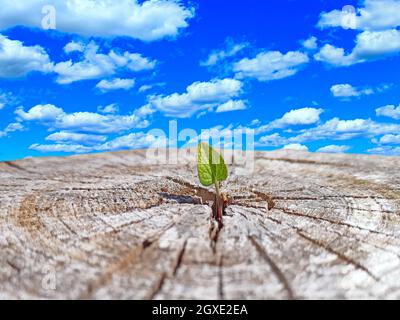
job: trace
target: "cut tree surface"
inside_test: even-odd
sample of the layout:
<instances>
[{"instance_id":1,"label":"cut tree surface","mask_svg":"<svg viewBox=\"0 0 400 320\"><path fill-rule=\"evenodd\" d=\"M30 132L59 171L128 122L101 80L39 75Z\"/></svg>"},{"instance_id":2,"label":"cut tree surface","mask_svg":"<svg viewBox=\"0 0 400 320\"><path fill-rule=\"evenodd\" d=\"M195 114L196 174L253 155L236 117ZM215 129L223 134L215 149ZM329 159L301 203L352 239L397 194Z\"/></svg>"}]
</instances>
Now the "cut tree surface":
<instances>
[{"instance_id":1,"label":"cut tree surface","mask_svg":"<svg viewBox=\"0 0 400 320\"><path fill-rule=\"evenodd\" d=\"M232 165L229 180L222 184L222 189L232 197L232 204L227 208L223 230L210 229L212 191L199 187L195 163L188 161L179 165L156 165L148 162L145 151L124 152L76 156L64 158L37 158L0 163L0 299L58 298L77 299L232 299L400 298L400 158L359 155L335 155L284 151L256 153L254 172Z\"/></svg>"}]
</instances>

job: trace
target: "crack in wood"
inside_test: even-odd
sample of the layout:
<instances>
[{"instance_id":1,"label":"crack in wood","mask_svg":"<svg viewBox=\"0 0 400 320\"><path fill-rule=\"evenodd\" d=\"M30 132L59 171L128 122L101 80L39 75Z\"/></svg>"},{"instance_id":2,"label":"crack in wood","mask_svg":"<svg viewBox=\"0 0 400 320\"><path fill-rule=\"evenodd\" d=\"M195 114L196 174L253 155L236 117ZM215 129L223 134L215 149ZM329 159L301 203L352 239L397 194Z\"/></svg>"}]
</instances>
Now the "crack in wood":
<instances>
[{"instance_id":1,"label":"crack in wood","mask_svg":"<svg viewBox=\"0 0 400 320\"><path fill-rule=\"evenodd\" d=\"M345 254L334 249L326 243L320 240L312 238L306 235L305 235L303 231L297 230L297 234L304 239L318 246L335 255L341 260L347 263L352 265L357 269L359 269L363 271L369 275L373 280L378 281L380 279L376 276L369 270L364 266L358 262L351 258L346 255Z\"/></svg>"},{"instance_id":2,"label":"crack in wood","mask_svg":"<svg viewBox=\"0 0 400 320\"><path fill-rule=\"evenodd\" d=\"M178 270L181 266L186 249L188 239L185 239L185 240L182 247L179 252L176 264L174 267L172 275L175 277L177 274Z\"/></svg>"},{"instance_id":3,"label":"crack in wood","mask_svg":"<svg viewBox=\"0 0 400 320\"><path fill-rule=\"evenodd\" d=\"M291 300L295 299L295 296L291 287L288 281L283 273L273 260L271 259L262 245L258 242L254 236L249 236L249 239L252 244L260 255L268 264L271 268L274 273L283 286L283 287L287 294L287 298Z\"/></svg>"},{"instance_id":4,"label":"crack in wood","mask_svg":"<svg viewBox=\"0 0 400 320\"><path fill-rule=\"evenodd\" d=\"M150 292L148 300L154 300L156 296L160 293L164 285L166 278L166 274L164 273L162 273L156 284L155 288Z\"/></svg>"},{"instance_id":5,"label":"crack in wood","mask_svg":"<svg viewBox=\"0 0 400 320\"><path fill-rule=\"evenodd\" d=\"M97 291L102 287L106 286L112 279L115 273L124 271L127 268L135 261L138 261L143 255L144 251L150 247L156 241L161 238L161 236L175 225L175 223L171 223L161 232L150 238L146 239L140 244L135 246L130 250L120 259L115 263L111 265L107 268L106 272L100 276L93 282L89 283L85 292L81 295L79 299L87 299L93 296L93 294Z\"/></svg>"},{"instance_id":6,"label":"crack in wood","mask_svg":"<svg viewBox=\"0 0 400 320\"><path fill-rule=\"evenodd\" d=\"M395 235L378 231L376 230L365 228L347 223L339 221L335 221L330 219L308 215L303 213L292 211L290 211L285 208L279 207L274 208L288 215L297 216L307 218L314 220L327 222L332 224L335 225L339 225L347 227L370 232L376 234L383 235L389 237L395 237Z\"/></svg>"}]
</instances>

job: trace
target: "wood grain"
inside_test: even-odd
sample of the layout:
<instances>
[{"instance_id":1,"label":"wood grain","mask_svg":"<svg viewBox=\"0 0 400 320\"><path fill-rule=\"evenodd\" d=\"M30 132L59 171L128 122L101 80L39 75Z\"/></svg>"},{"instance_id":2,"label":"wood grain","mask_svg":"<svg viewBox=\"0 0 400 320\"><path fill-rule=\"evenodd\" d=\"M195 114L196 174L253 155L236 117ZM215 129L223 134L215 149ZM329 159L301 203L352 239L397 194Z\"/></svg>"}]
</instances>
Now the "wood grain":
<instances>
[{"instance_id":1,"label":"wood grain","mask_svg":"<svg viewBox=\"0 0 400 320\"><path fill-rule=\"evenodd\" d=\"M146 160L145 151L124 152L56 158L36 158L0 164L0 299L51 298L56 299L311 299L400 298L400 158L359 155L331 155L289 151L256 152L255 171L240 176L241 167L230 166L230 179L221 186L234 200L227 209L222 230L210 230L210 201L214 194L198 185L195 164L187 159L181 165L155 165Z\"/></svg>"}]
</instances>

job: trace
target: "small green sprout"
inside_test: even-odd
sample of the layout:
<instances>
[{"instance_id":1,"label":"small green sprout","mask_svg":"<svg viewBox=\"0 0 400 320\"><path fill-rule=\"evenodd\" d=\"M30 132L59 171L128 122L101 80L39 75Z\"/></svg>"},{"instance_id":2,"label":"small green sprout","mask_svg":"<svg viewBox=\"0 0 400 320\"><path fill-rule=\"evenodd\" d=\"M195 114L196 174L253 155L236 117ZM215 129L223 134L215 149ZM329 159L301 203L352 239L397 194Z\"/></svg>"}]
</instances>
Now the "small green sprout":
<instances>
[{"instance_id":1,"label":"small green sprout","mask_svg":"<svg viewBox=\"0 0 400 320\"><path fill-rule=\"evenodd\" d=\"M197 166L199 179L201 184L207 187L214 185L216 191L216 195L213 207L213 217L219 222L219 226L222 227L222 217L226 204L226 198L220 191L220 182L226 180L228 177L228 170L223 157L208 144L204 142L200 142L198 146L197 155Z\"/></svg>"}]
</instances>

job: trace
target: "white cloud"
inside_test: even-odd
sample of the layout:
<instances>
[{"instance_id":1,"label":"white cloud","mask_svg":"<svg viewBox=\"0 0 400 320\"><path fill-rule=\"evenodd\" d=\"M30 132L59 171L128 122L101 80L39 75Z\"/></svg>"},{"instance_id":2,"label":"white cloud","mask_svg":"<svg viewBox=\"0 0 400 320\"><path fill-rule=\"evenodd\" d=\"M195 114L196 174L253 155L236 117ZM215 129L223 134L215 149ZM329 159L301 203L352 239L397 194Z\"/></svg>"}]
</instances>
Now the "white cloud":
<instances>
[{"instance_id":1,"label":"white cloud","mask_svg":"<svg viewBox=\"0 0 400 320\"><path fill-rule=\"evenodd\" d=\"M396 147L386 146L384 147L378 147L367 150L369 153L373 154L377 154L391 156L399 156L400 154L400 147Z\"/></svg>"},{"instance_id":2,"label":"white cloud","mask_svg":"<svg viewBox=\"0 0 400 320\"><path fill-rule=\"evenodd\" d=\"M308 151L308 147L304 145L296 143L292 144L289 144L284 146L283 149L286 150L304 151Z\"/></svg>"},{"instance_id":3,"label":"white cloud","mask_svg":"<svg viewBox=\"0 0 400 320\"><path fill-rule=\"evenodd\" d=\"M0 34L0 78L15 78L22 77L34 71L45 73L51 72L53 66L47 54L43 48L39 46L25 46L22 42L15 40L11 40Z\"/></svg>"},{"instance_id":4,"label":"white cloud","mask_svg":"<svg viewBox=\"0 0 400 320\"><path fill-rule=\"evenodd\" d=\"M59 140L54 139L53 140L61 143L51 144L34 144L29 147L29 149L43 152L53 152L76 153L85 153L95 151L108 151L128 149L137 149L161 146L166 146L166 140L162 137L157 137L153 135L141 132L137 132L115 138L113 140L98 144L94 144L96 142L102 142L105 140L90 140L97 136L85 135L80 136L78 135L62 135ZM83 145L92 142L94 145ZM52 139L46 139L51 141ZM63 143L65 141L68 143Z\"/></svg>"},{"instance_id":5,"label":"white cloud","mask_svg":"<svg viewBox=\"0 0 400 320\"><path fill-rule=\"evenodd\" d=\"M316 152L325 153L342 153L347 151L351 148L349 146L343 145L330 145L323 147L319 148Z\"/></svg>"},{"instance_id":6,"label":"white cloud","mask_svg":"<svg viewBox=\"0 0 400 320\"><path fill-rule=\"evenodd\" d=\"M7 106L16 102L16 96L15 98L11 92L1 92L0 90L0 110L1 110Z\"/></svg>"},{"instance_id":7,"label":"white cloud","mask_svg":"<svg viewBox=\"0 0 400 320\"><path fill-rule=\"evenodd\" d=\"M98 150L105 151L127 149L140 149L144 148L153 147L160 144L162 145L166 145L166 141L162 138L156 137L150 134L148 134L141 132L133 133L126 135L118 137L115 139L107 142L96 148Z\"/></svg>"},{"instance_id":8,"label":"white cloud","mask_svg":"<svg viewBox=\"0 0 400 320\"><path fill-rule=\"evenodd\" d=\"M109 91L122 89L124 90L128 90L132 88L135 84L135 80L133 79L126 79L114 78L116 79L108 80L101 80L96 86L96 88L100 89L100 91L105 92Z\"/></svg>"},{"instance_id":9,"label":"white cloud","mask_svg":"<svg viewBox=\"0 0 400 320\"><path fill-rule=\"evenodd\" d=\"M284 54L278 51L269 51L260 53L255 58L251 59L245 58L234 64L233 69L238 78L255 78L260 81L267 81L280 79L295 75L303 65L309 62L309 59L307 55L301 52L295 51L291 51Z\"/></svg>"},{"instance_id":10,"label":"white cloud","mask_svg":"<svg viewBox=\"0 0 400 320\"><path fill-rule=\"evenodd\" d=\"M67 114L56 120L55 127L58 128L68 130L77 130L86 132L109 133L122 132L130 129L147 127L149 122L144 121L134 114L128 115L102 115L90 112L75 112L77 113Z\"/></svg>"},{"instance_id":11,"label":"white cloud","mask_svg":"<svg viewBox=\"0 0 400 320\"><path fill-rule=\"evenodd\" d=\"M323 111L322 109L310 108L300 108L302 109L298 109L292 110L284 114L282 118L275 121L276 124L281 126L298 125L306 125L313 124L319 121L319 117L320 115Z\"/></svg>"},{"instance_id":12,"label":"white cloud","mask_svg":"<svg viewBox=\"0 0 400 320\"><path fill-rule=\"evenodd\" d=\"M242 100L236 100L238 101L230 100L229 101L217 107L216 112L218 113L234 111L243 110L247 109L246 103Z\"/></svg>"},{"instance_id":13,"label":"white cloud","mask_svg":"<svg viewBox=\"0 0 400 320\"><path fill-rule=\"evenodd\" d=\"M323 109L309 108L308 106L307 108L295 109L288 112L284 114L282 118L273 121L256 129L257 134L275 129L282 128L290 126L303 125L308 125L313 124L319 122L321 113L323 113Z\"/></svg>"},{"instance_id":14,"label":"white cloud","mask_svg":"<svg viewBox=\"0 0 400 320\"><path fill-rule=\"evenodd\" d=\"M377 135L386 134L397 132L400 130L400 124L380 123L367 119L341 120L338 118L334 118L314 128L304 130L297 136L290 138L290 141L295 142L304 142L315 141L324 139L341 140L347 140L359 137L373 137Z\"/></svg>"},{"instance_id":15,"label":"white cloud","mask_svg":"<svg viewBox=\"0 0 400 320\"><path fill-rule=\"evenodd\" d=\"M85 49L85 45L79 42L71 41L63 48L64 52L68 54L72 52L83 52Z\"/></svg>"},{"instance_id":16,"label":"white cloud","mask_svg":"<svg viewBox=\"0 0 400 320\"><path fill-rule=\"evenodd\" d=\"M336 84L338 85L333 85L330 90L333 96L336 97L342 98L357 97L364 95L370 95L374 93L374 90L370 88L362 89L360 89L356 88L349 84Z\"/></svg>"},{"instance_id":17,"label":"white cloud","mask_svg":"<svg viewBox=\"0 0 400 320\"><path fill-rule=\"evenodd\" d=\"M150 124L146 118L154 111L147 106L138 109L128 115L114 115L110 114L106 115L90 112L83 112L65 113L62 109L52 105L38 105L25 112L22 108L18 108L16 111L17 116L22 120L27 121L35 121L54 129L67 130L73 132L85 132L105 134L108 133L117 133L136 128L145 128Z\"/></svg>"},{"instance_id":18,"label":"white cloud","mask_svg":"<svg viewBox=\"0 0 400 320\"><path fill-rule=\"evenodd\" d=\"M93 151L93 148L81 145L67 144L56 144L48 145L34 144L29 147L30 150L34 150L42 152L55 152L76 153L84 153Z\"/></svg>"},{"instance_id":19,"label":"white cloud","mask_svg":"<svg viewBox=\"0 0 400 320\"><path fill-rule=\"evenodd\" d=\"M58 63L54 66L54 70L58 75L57 82L61 84L68 84L77 81L102 78L114 75L119 69L124 68L135 72L154 69L156 62L144 57L137 53L124 52L122 55L111 50L108 54L104 54L98 53L99 47L92 42L87 45L84 51L84 59L78 62L74 62L71 60Z\"/></svg>"},{"instance_id":20,"label":"white cloud","mask_svg":"<svg viewBox=\"0 0 400 320\"><path fill-rule=\"evenodd\" d=\"M384 106L376 109L376 115L379 116L383 116L392 118L398 120L400 120L400 103L399 106L391 105Z\"/></svg>"},{"instance_id":21,"label":"white cloud","mask_svg":"<svg viewBox=\"0 0 400 320\"><path fill-rule=\"evenodd\" d=\"M61 142L72 143L70 142L77 143L90 144L102 142L106 141L107 137L103 135L94 135L78 133L68 132L64 131L60 131L52 134L46 137L46 140L50 141Z\"/></svg>"},{"instance_id":22,"label":"white cloud","mask_svg":"<svg viewBox=\"0 0 400 320\"><path fill-rule=\"evenodd\" d=\"M54 5L57 10L56 22L58 31L88 36L125 36L147 41L158 40L167 37L176 37L180 30L188 26L188 20L194 16L194 8L184 6L181 1L169 0L152 0L148 1L128 0L111 1L97 0L52 0L50 4ZM19 25L31 27L41 27L42 16L42 7L49 4L48 0L33 0L29 1L23 0L0 0L0 30Z\"/></svg>"},{"instance_id":23,"label":"white cloud","mask_svg":"<svg viewBox=\"0 0 400 320\"><path fill-rule=\"evenodd\" d=\"M115 114L119 112L119 108L117 104L110 104L106 106L98 106L97 110L99 113L108 114Z\"/></svg>"},{"instance_id":24,"label":"white cloud","mask_svg":"<svg viewBox=\"0 0 400 320\"><path fill-rule=\"evenodd\" d=\"M18 123L11 123L4 129L0 131L0 138L7 136L10 133L18 131L22 131L24 129L23 125L17 122Z\"/></svg>"},{"instance_id":25,"label":"white cloud","mask_svg":"<svg viewBox=\"0 0 400 320\"><path fill-rule=\"evenodd\" d=\"M314 36L311 37L305 40L301 43L304 48L310 50L314 50L318 48L318 39Z\"/></svg>"},{"instance_id":26,"label":"white cloud","mask_svg":"<svg viewBox=\"0 0 400 320\"><path fill-rule=\"evenodd\" d=\"M138 92L141 93L148 91L156 87L164 87L165 85L165 83L163 82L158 82L160 83L156 83L143 85L139 88Z\"/></svg>"},{"instance_id":27,"label":"white cloud","mask_svg":"<svg viewBox=\"0 0 400 320\"><path fill-rule=\"evenodd\" d=\"M139 90L140 93L145 92L153 88L153 86L151 85L143 85L139 88L138 92Z\"/></svg>"},{"instance_id":28,"label":"white cloud","mask_svg":"<svg viewBox=\"0 0 400 320\"><path fill-rule=\"evenodd\" d=\"M320 28L335 27L341 27L346 29L350 28L362 30L381 30L395 28L400 26L400 1L396 0L363 0L363 7L359 8L353 13L346 10L334 10L330 12L321 14L320 20L318 24Z\"/></svg>"},{"instance_id":29,"label":"white cloud","mask_svg":"<svg viewBox=\"0 0 400 320\"><path fill-rule=\"evenodd\" d=\"M221 62L226 59L234 56L244 49L248 46L248 43L240 43L236 44L230 39L228 40L227 41L227 48L224 50L217 50L212 52L208 57L206 61L202 61L199 65L206 66L213 66Z\"/></svg>"},{"instance_id":30,"label":"white cloud","mask_svg":"<svg viewBox=\"0 0 400 320\"><path fill-rule=\"evenodd\" d=\"M357 35L355 48L350 53L346 53L344 49L327 44L321 48L322 49L313 56L318 61L324 62L336 66L349 66L355 64L384 58L391 55L398 54L400 51L400 31L393 29L392 30L378 31L365 31Z\"/></svg>"},{"instance_id":31,"label":"white cloud","mask_svg":"<svg viewBox=\"0 0 400 320\"><path fill-rule=\"evenodd\" d=\"M62 109L50 104L45 105L39 105L32 107L27 113L21 107L17 108L15 112L18 117L25 121L32 121L51 122L56 120L57 118L66 115Z\"/></svg>"},{"instance_id":32,"label":"white cloud","mask_svg":"<svg viewBox=\"0 0 400 320\"><path fill-rule=\"evenodd\" d=\"M189 117L198 112L208 109L212 109L222 104L227 102L241 93L242 83L238 80L226 78L221 80L217 79L206 82L196 82L187 87L186 92L182 94L174 93L167 96L150 96L150 104L160 111L171 117L185 118Z\"/></svg>"},{"instance_id":33,"label":"white cloud","mask_svg":"<svg viewBox=\"0 0 400 320\"><path fill-rule=\"evenodd\" d=\"M400 144L400 135L398 134L396 135L392 134L388 134L383 136L379 139L379 143L382 144Z\"/></svg>"},{"instance_id":34,"label":"white cloud","mask_svg":"<svg viewBox=\"0 0 400 320\"><path fill-rule=\"evenodd\" d=\"M287 143L287 138L280 136L280 134L279 133L275 133L273 134L264 136L260 138L259 139L256 144L258 146L263 147L272 147L281 146Z\"/></svg>"}]
</instances>

